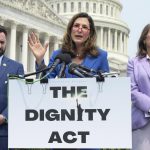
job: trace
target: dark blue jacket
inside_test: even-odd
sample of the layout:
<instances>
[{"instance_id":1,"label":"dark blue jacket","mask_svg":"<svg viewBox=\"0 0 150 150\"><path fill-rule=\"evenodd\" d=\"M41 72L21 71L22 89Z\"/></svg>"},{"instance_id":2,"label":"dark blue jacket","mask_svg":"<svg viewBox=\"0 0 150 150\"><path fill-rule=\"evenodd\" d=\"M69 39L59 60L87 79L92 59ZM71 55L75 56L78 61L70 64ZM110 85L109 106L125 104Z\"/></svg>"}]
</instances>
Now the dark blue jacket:
<instances>
[{"instance_id":1,"label":"dark blue jacket","mask_svg":"<svg viewBox=\"0 0 150 150\"><path fill-rule=\"evenodd\" d=\"M8 111L7 107L8 95L7 96L8 88L8 78L9 74L18 75L22 75L24 74L23 65L19 63L4 56L2 59L1 65L0 68L0 114L1 114L7 118L8 118ZM8 126L7 124L3 124L1 125L0 126L0 136L7 136L8 134ZM17 94L17 90L16 92L14 88L14 94ZM17 104L16 107L17 109Z\"/></svg>"}]
</instances>

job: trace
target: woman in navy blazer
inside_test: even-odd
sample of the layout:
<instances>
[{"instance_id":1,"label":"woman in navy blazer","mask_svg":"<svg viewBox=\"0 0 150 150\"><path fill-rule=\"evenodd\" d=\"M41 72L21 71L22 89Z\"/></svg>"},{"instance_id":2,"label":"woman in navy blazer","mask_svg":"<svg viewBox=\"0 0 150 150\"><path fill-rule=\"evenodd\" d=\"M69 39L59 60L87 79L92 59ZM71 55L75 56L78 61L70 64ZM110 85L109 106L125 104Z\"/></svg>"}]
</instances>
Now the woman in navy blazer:
<instances>
[{"instance_id":1,"label":"woman in navy blazer","mask_svg":"<svg viewBox=\"0 0 150 150\"><path fill-rule=\"evenodd\" d=\"M107 52L98 48L96 45L96 32L93 20L87 13L80 13L73 16L73 17L68 24L67 28L67 32L65 34L63 38L62 47L58 50L54 51L50 59L49 66L53 65L54 60L58 54L63 53L69 53L71 56L71 61L74 63L82 65L87 67L96 71L109 72L109 67L107 57ZM40 42L37 36L33 33L31 33L29 37L29 46L34 55L36 59L37 66L35 67L40 68L43 64L43 60L48 44L47 44L43 47ZM59 74L61 66L59 63L53 71L49 73L48 77L50 78L54 78ZM65 72L65 77L68 78L74 78L78 76L73 75L68 72L68 67L67 65Z\"/></svg>"},{"instance_id":2,"label":"woman in navy blazer","mask_svg":"<svg viewBox=\"0 0 150 150\"><path fill-rule=\"evenodd\" d=\"M132 118L133 140L132 144L133 146L132 150L146 150L150 149L150 24L147 24L143 30L139 39L138 46L138 52L136 57L129 60L128 65L127 72L129 77L131 77L131 88L132 108Z\"/></svg>"},{"instance_id":3,"label":"woman in navy blazer","mask_svg":"<svg viewBox=\"0 0 150 150\"><path fill-rule=\"evenodd\" d=\"M97 71L108 72L109 70L107 58L107 52L103 50L99 49L97 49L99 54L97 54L99 55L94 57L90 55L85 56L83 60L80 64L81 65L86 67L89 68L93 69ZM61 68L61 64L59 64L52 72L48 74L48 78L55 78L59 73ZM55 51L54 51L50 59L49 65L50 67L53 63L55 59L58 55L62 53L62 50L60 49ZM68 70L68 66L67 64L65 71L65 77L68 78L77 78L77 76L69 73Z\"/></svg>"}]
</instances>

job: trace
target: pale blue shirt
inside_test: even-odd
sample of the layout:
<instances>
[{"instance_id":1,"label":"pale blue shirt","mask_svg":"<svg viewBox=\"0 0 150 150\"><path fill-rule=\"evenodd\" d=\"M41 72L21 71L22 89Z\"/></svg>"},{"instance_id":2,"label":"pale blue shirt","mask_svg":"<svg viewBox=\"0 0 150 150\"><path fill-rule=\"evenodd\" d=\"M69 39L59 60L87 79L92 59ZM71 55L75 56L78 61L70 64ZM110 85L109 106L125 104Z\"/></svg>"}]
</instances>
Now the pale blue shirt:
<instances>
[{"instance_id":1,"label":"pale blue shirt","mask_svg":"<svg viewBox=\"0 0 150 150\"><path fill-rule=\"evenodd\" d=\"M1 67L1 63L2 61L3 55L1 56L0 57L0 65Z\"/></svg>"},{"instance_id":2,"label":"pale blue shirt","mask_svg":"<svg viewBox=\"0 0 150 150\"><path fill-rule=\"evenodd\" d=\"M150 60L150 56L147 54L146 56L147 60Z\"/></svg>"}]
</instances>

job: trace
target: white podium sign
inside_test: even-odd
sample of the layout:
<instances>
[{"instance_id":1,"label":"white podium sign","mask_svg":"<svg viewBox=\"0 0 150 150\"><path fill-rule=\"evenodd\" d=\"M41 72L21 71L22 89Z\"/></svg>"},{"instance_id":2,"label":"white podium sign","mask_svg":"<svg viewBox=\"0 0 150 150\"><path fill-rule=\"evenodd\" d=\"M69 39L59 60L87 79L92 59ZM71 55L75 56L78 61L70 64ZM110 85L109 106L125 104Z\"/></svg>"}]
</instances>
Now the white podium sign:
<instances>
[{"instance_id":1,"label":"white podium sign","mask_svg":"<svg viewBox=\"0 0 150 150\"><path fill-rule=\"evenodd\" d=\"M9 148L131 148L131 108L130 79L126 77L121 77L119 78L106 78L104 82L96 82L95 78L88 78L80 79L82 78L70 79L49 79L47 84L42 84L38 82L31 84L26 84L24 80L9 79L9 92L8 109L9 121L8 125L9 129Z\"/></svg>"}]
</instances>

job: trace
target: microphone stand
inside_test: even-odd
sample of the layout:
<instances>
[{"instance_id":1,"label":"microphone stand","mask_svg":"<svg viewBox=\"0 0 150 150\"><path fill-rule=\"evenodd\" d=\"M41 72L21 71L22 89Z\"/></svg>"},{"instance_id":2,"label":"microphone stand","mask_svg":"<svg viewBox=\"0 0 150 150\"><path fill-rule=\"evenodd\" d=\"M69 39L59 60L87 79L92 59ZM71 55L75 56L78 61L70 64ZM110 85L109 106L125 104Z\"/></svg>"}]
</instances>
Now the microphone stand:
<instances>
[{"instance_id":1,"label":"microphone stand","mask_svg":"<svg viewBox=\"0 0 150 150\"><path fill-rule=\"evenodd\" d=\"M65 78L65 74L66 64L64 61L61 66L60 71L58 75L58 78Z\"/></svg>"},{"instance_id":2,"label":"microphone stand","mask_svg":"<svg viewBox=\"0 0 150 150\"><path fill-rule=\"evenodd\" d=\"M42 72L50 70L52 68L52 64L50 67L45 68L38 71L27 74L24 75L24 77L28 77L29 76L38 74Z\"/></svg>"}]
</instances>

